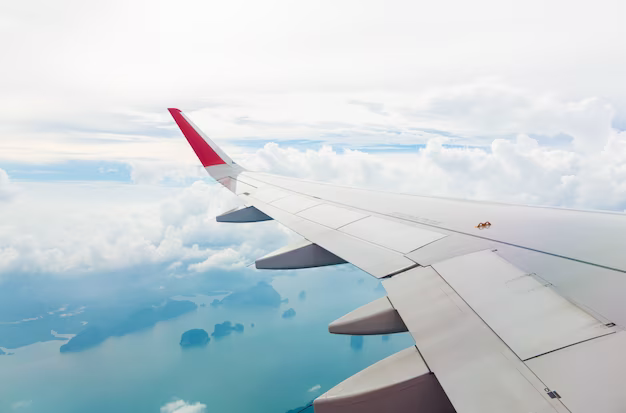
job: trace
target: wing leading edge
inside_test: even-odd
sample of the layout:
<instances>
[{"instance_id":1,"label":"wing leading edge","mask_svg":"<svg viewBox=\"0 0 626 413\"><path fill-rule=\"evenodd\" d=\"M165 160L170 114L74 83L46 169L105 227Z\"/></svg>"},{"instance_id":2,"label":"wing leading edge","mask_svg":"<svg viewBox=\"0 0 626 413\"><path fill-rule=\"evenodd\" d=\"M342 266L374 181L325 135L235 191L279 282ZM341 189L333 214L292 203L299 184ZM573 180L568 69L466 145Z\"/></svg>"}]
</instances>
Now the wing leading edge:
<instances>
[{"instance_id":1,"label":"wing leading edge","mask_svg":"<svg viewBox=\"0 0 626 413\"><path fill-rule=\"evenodd\" d=\"M303 236L307 240L260 259L256 267L276 269L301 268L349 262L383 281L388 296L385 302L373 303L332 323L331 332L346 334L378 334L409 330L417 346L387 358L345 381L316 400L315 412L421 411L426 412L626 412L626 392L621 391L626 378L625 332L626 316L621 297L626 295L626 255L620 252L626 238L626 216L620 214L566 210L393 194L343 187L247 171L237 165L178 109L169 110L209 174L241 199L245 208L222 215L221 222L253 222L272 218ZM477 225L489 221L489 226Z\"/></svg>"}]
</instances>

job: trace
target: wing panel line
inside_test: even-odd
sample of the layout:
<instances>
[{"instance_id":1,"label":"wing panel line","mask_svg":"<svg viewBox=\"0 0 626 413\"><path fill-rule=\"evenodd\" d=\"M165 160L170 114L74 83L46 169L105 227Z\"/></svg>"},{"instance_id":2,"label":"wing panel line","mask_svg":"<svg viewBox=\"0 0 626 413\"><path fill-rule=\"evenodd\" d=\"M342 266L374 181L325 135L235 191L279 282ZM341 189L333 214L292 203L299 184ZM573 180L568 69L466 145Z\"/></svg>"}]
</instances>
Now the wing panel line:
<instances>
[{"instance_id":1,"label":"wing panel line","mask_svg":"<svg viewBox=\"0 0 626 413\"><path fill-rule=\"evenodd\" d=\"M458 230L442 227L435 225L408 219L405 217L396 216L392 214L373 211L363 208L356 208L366 212L381 216L402 220L425 226L463 235L496 243L548 255L581 263L597 267L620 272L626 274L626 270L587 261L559 254L520 245L504 241L496 240L491 238L465 232ZM343 203L320 198L332 205L337 205L349 208L354 208L356 207ZM300 195L309 196L305 193L290 189L292 191ZM267 184L276 186L282 189L285 189L277 184L262 181ZM337 187L336 185L326 184L324 185ZM323 184L318 182L309 181L316 184ZM384 194L388 192L377 191ZM440 198L443 199L452 199L450 198ZM479 202L477 201L467 201L470 202ZM410 194L401 194L405 196ZM346 187L346 188L353 189L353 188ZM501 204L505 205L509 204Z\"/></svg>"}]
</instances>

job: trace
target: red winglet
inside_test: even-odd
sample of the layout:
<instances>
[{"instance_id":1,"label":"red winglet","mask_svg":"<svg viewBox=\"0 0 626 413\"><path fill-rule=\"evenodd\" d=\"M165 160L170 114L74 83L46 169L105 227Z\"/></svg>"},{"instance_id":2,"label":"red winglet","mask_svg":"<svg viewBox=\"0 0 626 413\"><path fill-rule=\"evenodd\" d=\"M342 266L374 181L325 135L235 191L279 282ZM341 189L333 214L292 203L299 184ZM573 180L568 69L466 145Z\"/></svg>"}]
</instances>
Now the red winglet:
<instances>
[{"instance_id":1,"label":"red winglet","mask_svg":"<svg viewBox=\"0 0 626 413\"><path fill-rule=\"evenodd\" d=\"M168 110L191 146L204 167L226 163L211 147L192 125L183 117L182 112L178 109L172 108L168 108Z\"/></svg>"}]
</instances>

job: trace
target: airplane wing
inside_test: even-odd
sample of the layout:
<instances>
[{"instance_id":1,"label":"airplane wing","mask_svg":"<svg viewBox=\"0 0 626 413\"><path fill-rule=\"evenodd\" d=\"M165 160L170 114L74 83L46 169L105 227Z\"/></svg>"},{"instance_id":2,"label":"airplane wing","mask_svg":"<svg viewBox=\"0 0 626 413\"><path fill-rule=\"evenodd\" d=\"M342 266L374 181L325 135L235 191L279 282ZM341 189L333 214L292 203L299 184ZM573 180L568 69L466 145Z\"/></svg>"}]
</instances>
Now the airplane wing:
<instances>
[{"instance_id":1,"label":"airplane wing","mask_svg":"<svg viewBox=\"0 0 626 413\"><path fill-rule=\"evenodd\" d=\"M256 260L257 269L291 269L350 263L382 281L388 295L339 318L328 327L331 333L360 335L410 332L416 345L391 356L350 377L314 401L316 413L387 412L522 412L626 412L626 278L626 214L597 212L480 202L371 191L248 171L234 163L178 109L169 110L209 174L241 199L244 206L217 217L219 222L253 222L273 219L301 235L304 240Z\"/></svg>"}]
</instances>

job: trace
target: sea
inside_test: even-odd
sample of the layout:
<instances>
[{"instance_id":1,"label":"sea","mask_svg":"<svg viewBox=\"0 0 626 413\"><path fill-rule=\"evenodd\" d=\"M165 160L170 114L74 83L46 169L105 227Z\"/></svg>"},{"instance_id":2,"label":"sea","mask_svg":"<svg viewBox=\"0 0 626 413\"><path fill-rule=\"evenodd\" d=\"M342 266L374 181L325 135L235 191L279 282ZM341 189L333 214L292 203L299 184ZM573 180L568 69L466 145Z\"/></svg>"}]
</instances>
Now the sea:
<instances>
[{"instance_id":1,"label":"sea","mask_svg":"<svg viewBox=\"0 0 626 413\"><path fill-rule=\"evenodd\" d=\"M355 269L346 271L300 271L273 277L271 284L286 301L278 308L243 307L233 308L209 305L217 297L202 294L170 297L174 299L192 301L199 305L196 310L173 319L159 322L153 327L119 337L111 337L95 347L74 353L62 353L58 350L65 340L41 342L10 350L14 354L0 356L0 412L77 413L169 413L167 405L180 400L199 409L188 412L225 413L283 413L301 407L350 376L378 361L414 344L409 334L356 337L329 334L328 324L343 315L385 294L380 282ZM183 348L179 345L181 335L189 329L202 328L211 334L215 325L226 321L244 324L244 331L219 338L213 337L205 347ZM296 312L294 317L282 317L290 307Z\"/></svg>"}]
</instances>

